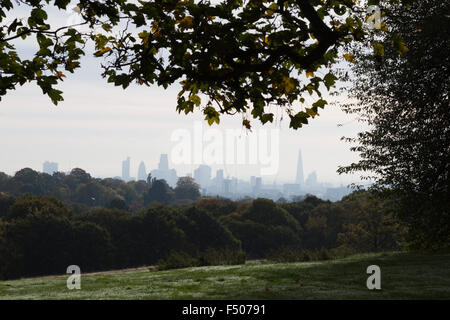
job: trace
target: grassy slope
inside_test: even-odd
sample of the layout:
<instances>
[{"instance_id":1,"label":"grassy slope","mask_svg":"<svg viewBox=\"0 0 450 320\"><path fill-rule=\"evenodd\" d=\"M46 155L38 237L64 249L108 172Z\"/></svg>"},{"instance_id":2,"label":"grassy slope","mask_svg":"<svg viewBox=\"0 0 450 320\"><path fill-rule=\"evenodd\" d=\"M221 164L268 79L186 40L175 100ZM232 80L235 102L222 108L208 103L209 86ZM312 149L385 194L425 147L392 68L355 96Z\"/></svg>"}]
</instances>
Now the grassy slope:
<instances>
[{"instance_id":1,"label":"grassy slope","mask_svg":"<svg viewBox=\"0 0 450 320\"><path fill-rule=\"evenodd\" d=\"M66 277L58 277L27 279L0 282L0 299L406 299L450 299L450 254L386 253L351 256L340 260L306 263L250 264L238 266L201 267L166 271L144 271L129 273L82 275L81 290L67 290L66 285ZM372 264L380 265L381 271L381 291L371 291L366 288L366 267Z\"/></svg>"}]
</instances>

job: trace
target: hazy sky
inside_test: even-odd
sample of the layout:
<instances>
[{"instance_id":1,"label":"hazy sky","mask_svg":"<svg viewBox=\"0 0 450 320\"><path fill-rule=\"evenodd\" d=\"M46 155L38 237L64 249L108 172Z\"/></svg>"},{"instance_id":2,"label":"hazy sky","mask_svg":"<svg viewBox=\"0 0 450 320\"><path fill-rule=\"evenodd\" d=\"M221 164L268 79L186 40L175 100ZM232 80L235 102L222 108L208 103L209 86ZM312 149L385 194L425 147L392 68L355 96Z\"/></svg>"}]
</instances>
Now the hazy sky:
<instances>
[{"instance_id":1,"label":"hazy sky","mask_svg":"<svg viewBox=\"0 0 450 320\"><path fill-rule=\"evenodd\" d=\"M75 167L81 167L94 176L103 177L121 175L121 163L127 156L131 156L131 176L136 176L139 162L144 161L148 171L156 167L161 153L169 153L169 161L177 143L170 138L182 128L192 135L192 149L194 142L194 127L203 118L200 110L191 115L178 114L175 109L178 86L170 87L166 90L157 87L131 86L125 90L107 83L100 77L99 58L92 58L92 52L88 52L82 63L83 67L74 74L69 74L60 88L64 93L64 100L56 108L47 97L42 95L40 88L33 84L27 84L3 97L0 106L0 170L11 175L21 168L28 167L41 171L43 162L47 160L57 162L61 171L67 171ZM343 136L353 136L362 129L361 124L335 107L329 107L308 125L298 130L289 129L288 116L279 122L281 113L276 114L277 122L263 126L269 136L274 129L279 129L278 169L275 174L263 176L263 183L280 182L291 182L295 180L298 149L302 149L305 178L311 171L316 171L319 181L329 181L336 184L354 182L356 177L336 175L337 166L357 161L357 155L349 150L349 145L339 140ZM229 129L240 130L244 139L247 133L242 127L242 116L223 116L220 126L207 127L207 122L203 123L203 131L213 135L225 135ZM261 165L251 164L243 165L213 165L213 169L224 168L225 174L247 179L251 175L261 176ZM197 168L197 164L172 165L181 176ZM251 123L256 133L260 127L255 120ZM31 53L24 45L21 49L21 54ZM217 130L208 132L208 127ZM204 142L205 149L209 142ZM346 125L338 127L341 122Z\"/></svg>"}]
</instances>

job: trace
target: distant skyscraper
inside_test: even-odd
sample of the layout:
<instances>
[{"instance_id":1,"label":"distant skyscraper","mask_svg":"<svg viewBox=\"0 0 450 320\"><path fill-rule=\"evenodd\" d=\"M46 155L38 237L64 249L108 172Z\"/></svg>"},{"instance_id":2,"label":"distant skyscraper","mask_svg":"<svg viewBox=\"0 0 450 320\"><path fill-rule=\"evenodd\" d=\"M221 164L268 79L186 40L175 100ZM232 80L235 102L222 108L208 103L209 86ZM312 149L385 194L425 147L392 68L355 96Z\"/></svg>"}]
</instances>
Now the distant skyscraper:
<instances>
[{"instance_id":1,"label":"distant skyscraper","mask_svg":"<svg viewBox=\"0 0 450 320\"><path fill-rule=\"evenodd\" d=\"M43 172L48 174L52 175L53 173L58 171L58 163L46 161L46 162L43 163Z\"/></svg>"},{"instance_id":2,"label":"distant skyscraper","mask_svg":"<svg viewBox=\"0 0 450 320\"><path fill-rule=\"evenodd\" d=\"M256 177L255 176L251 176L250 179L250 184L253 188L255 186L256 182Z\"/></svg>"},{"instance_id":3,"label":"distant skyscraper","mask_svg":"<svg viewBox=\"0 0 450 320\"><path fill-rule=\"evenodd\" d=\"M164 179L169 185L173 187L176 185L178 178L175 170L173 169L169 169L168 162L168 155L166 154L161 154L160 159L160 161L158 165L158 169L152 170L150 173L152 177L153 178L160 179Z\"/></svg>"},{"instance_id":4,"label":"distant skyscraper","mask_svg":"<svg viewBox=\"0 0 450 320\"><path fill-rule=\"evenodd\" d=\"M216 177L217 183L221 184L224 178L224 173L222 169L220 169L216 171Z\"/></svg>"},{"instance_id":5,"label":"distant skyscraper","mask_svg":"<svg viewBox=\"0 0 450 320\"><path fill-rule=\"evenodd\" d=\"M300 149L298 155L297 169L296 184L300 185L300 187L303 187L304 183L303 167L302 160L302 154Z\"/></svg>"},{"instance_id":6,"label":"distant skyscraper","mask_svg":"<svg viewBox=\"0 0 450 320\"><path fill-rule=\"evenodd\" d=\"M141 162L138 169L138 181L142 180L145 181L147 180L147 176L146 169L145 165L143 161L141 161Z\"/></svg>"},{"instance_id":7,"label":"distant skyscraper","mask_svg":"<svg viewBox=\"0 0 450 320\"><path fill-rule=\"evenodd\" d=\"M169 170L168 161L168 155L166 154L161 154L160 157L160 161L158 167L159 170Z\"/></svg>"},{"instance_id":8,"label":"distant skyscraper","mask_svg":"<svg viewBox=\"0 0 450 320\"><path fill-rule=\"evenodd\" d=\"M215 190L217 191L215 192L223 193L224 189L224 171L221 169L220 169L216 171L216 176L213 180Z\"/></svg>"},{"instance_id":9,"label":"distant skyscraper","mask_svg":"<svg viewBox=\"0 0 450 320\"><path fill-rule=\"evenodd\" d=\"M262 183L262 178L260 177L256 177L255 180L255 184L253 188L254 195L255 194L257 195L260 191L261 193Z\"/></svg>"},{"instance_id":10,"label":"distant skyscraper","mask_svg":"<svg viewBox=\"0 0 450 320\"><path fill-rule=\"evenodd\" d=\"M206 165L201 165L196 169L194 171L194 178L196 182L200 184L203 188L207 187L210 183L211 177L211 167Z\"/></svg>"},{"instance_id":11,"label":"distant skyscraper","mask_svg":"<svg viewBox=\"0 0 450 320\"><path fill-rule=\"evenodd\" d=\"M122 179L127 182L128 181L130 180L130 157L126 157L128 158L122 162Z\"/></svg>"},{"instance_id":12,"label":"distant skyscraper","mask_svg":"<svg viewBox=\"0 0 450 320\"><path fill-rule=\"evenodd\" d=\"M223 193L226 195L230 194L231 190L231 184L232 180L230 179L224 179L223 182Z\"/></svg>"}]
</instances>

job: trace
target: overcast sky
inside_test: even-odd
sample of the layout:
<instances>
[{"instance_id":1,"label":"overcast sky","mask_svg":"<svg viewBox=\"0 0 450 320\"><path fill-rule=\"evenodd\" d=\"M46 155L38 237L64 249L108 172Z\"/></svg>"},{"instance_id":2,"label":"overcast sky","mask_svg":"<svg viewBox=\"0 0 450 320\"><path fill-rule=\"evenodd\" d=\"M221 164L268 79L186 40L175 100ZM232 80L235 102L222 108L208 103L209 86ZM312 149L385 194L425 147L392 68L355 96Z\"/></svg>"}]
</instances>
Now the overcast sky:
<instances>
[{"instance_id":1,"label":"overcast sky","mask_svg":"<svg viewBox=\"0 0 450 320\"><path fill-rule=\"evenodd\" d=\"M178 86L170 87L166 90L157 87L131 86L125 90L107 83L100 76L100 59L92 57L92 52L88 52L82 63L83 67L74 74L67 74L67 78L59 87L64 93L64 101L57 106L53 105L47 96L43 96L40 88L33 84L27 84L3 97L0 106L0 170L11 175L21 168L28 167L41 171L43 162L47 160L57 162L61 171L68 171L75 167L80 167L97 177L121 176L121 163L127 156L131 156L131 176L136 176L140 161L144 161L148 171L157 167L160 153L168 153L170 162L174 148L179 142L171 140L172 135L182 129L190 133L194 144L194 127L203 119L200 110L191 115L178 114L175 109ZM263 127L269 137L273 129L279 130L279 148L276 173L263 176L263 183L281 182L295 182L298 149L302 149L305 178L311 171L316 171L319 181L327 181L337 184L347 184L356 180L357 176L339 176L336 172L339 165L345 165L357 160L357 155L349 150L350 146L339 139L343 136L353 136L362 129L361 124L334 105L321 112L319 117L311 121L309 125L297 130L289 129L288 116L280 122L281 113L276 114L277 122ZM226 175L247 179L252 175L261 176L262 165L258 158L258 164L230 165L212 165L213 169L224 168ZM243 139L247 133L242 127L242 116L224 116L219 126L208 127L207 123L203 123L203 133L212 128L219 130L208 132L225 136L229 129L241 130ZM193 171L199 164L170 164L180 176ZM32 51L24 44L19 53L26 55ZM261 133L255 119L252 123L254 132Z\"/></svg>"}]
</instances>

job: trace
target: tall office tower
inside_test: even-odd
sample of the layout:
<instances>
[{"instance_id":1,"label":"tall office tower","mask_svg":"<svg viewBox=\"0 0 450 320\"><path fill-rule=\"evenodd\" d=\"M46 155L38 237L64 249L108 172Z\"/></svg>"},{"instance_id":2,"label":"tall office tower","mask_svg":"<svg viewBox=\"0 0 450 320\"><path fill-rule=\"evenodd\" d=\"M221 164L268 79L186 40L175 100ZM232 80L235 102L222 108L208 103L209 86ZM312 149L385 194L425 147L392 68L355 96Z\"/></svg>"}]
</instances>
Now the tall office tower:
<instances>
[{"instance_id":1,"label":"tall office tower","mask_svg":"<svg viewBox=\"0 0 450 320\"><path fill-rule=\"evenodd\" d=\"M216 171L216 182L221 185L223 181L224 177L224 173L222 169L220 169Z\"/></svg>"},{"instance_id":2,"label":"tall office tower","mask_svg":"<svg viewBox=\"0 0 450 320\"><path fill-rule=\"evenodd\" d=\"M169 170L168 161L168 155L166 154L161 154L160 157L160 161L158 167L159 170Z\"/></svg>"},{"instance_id":3,"label":"tall office tower","mask_svg":"<svg viewBox=\"0 0 450 320\"><path fill-rule=\"evenodd\" d=\"M224 184L223 186L224 180L224 173L222 169L220 169L216 171L216 176L213 180L216 192L223 193L224 189Z\"/></svg>"},{"instance_id":4,"label":"tall office tower","mask_svg":"<svg viewBox=\"0 0 450 320\"><path fill-rule=\"evenodd\" d=\"M238 187L238 179L236 177L232 177L231 180L231 192L233 193L237 193Z\"/></svg>"},{"instance_id":5,"label":"tall office tower","mask_svg":"<svg viewBox=\"0 0 450 320\"><path fill-rule=\"evenodd\" d=\"M223 193L227 195L230 194L231 190L231 184L232 180L230 179L224 179L223 182Z\"/></svg>"},{"instance_id":6,"label":"tall office tower","mask_svg":"<svg viewBox=\"0 0 450 320\"><path fill-rule=\"evenodd\" d=\"M250 183L251 187L254 187L256 183L256 177L255 176L251 176L250 179Z\"/></svg>"},{"instance_id":7,"label":"tall office tower","mask_svg":"<svg viewBox=\"0 0 450 320\"><path fill-rule=\"evenodd\" d=\"M255 180L255 184L253 188L254 195L255 193L256 195L261 191L262 187L262 178L260 177L256 177Z\"/></svg>"},{"instance_id":8,"label":"tall office tower","mask_svg":"<svg viewBox=\"0 0 450 320\"><path fill-rule=\"evenodd\" d=\"M43 172L48 174L52 175L53 173L58 171L58 163L46 161L46 162L43 163Z\"/></svg>"},{"instance_id":9,"label":"tall office tower","mask_svg":"<svg viewBox=\"0 0 450 320\"><path fill-rule=\"evenodd\" d=\"M174 169L169 169L168 162L168 155L166 154L161 154L160 159L160 161L158 165L158 169L153 169L150 173L153 178L160 179L164 179L171 187L175 187L176 184L178 179L176 172Z\"/></svg>"},{"instance_id":10,"label":"tall office tower","mask_svg":"<svg viewBox=\"0 0 450 320\"><path fill-rule=\"evenodd\" d=\"M196 182L200 184L202 188L209 186L211 177L211 167L206 165L201 165L196 169L194 171L194 178Z\"/></svg>"},{"instance_id":11,"label":"tall office tower","mask_svg":"<svg viewBox=\"0 0 450 320\"><path fill-rule=\"evenodd\" d=\"M127 157L127 159L123 161L122 162L122 179L126 182L128 182L130 179L130 157Z\"/></svg>"},{"instance_id":12,"label":"tall office tower","mask_svg":"<svg viewBox=\"0 0 450 320\"><path fill-rule=\"evenodd\" d=\"M300 185L300 187L303 187L304 185L304 177L303 170L302 157L301 150L299 150L298 157L297 169L296 184Z\"/></svg>"},{"instance_id":13,"label":"tall office tower","mask_svg":"<svg viewBox=\"0 0 450 320\"><path fill-rule=\"evenodd\" d=\"M145 181L147 180L147 176L146 169L145 165L143 161L141 161L141 162L138 169L138 181L142 180Z\"/></svg>"}]
</instances>

